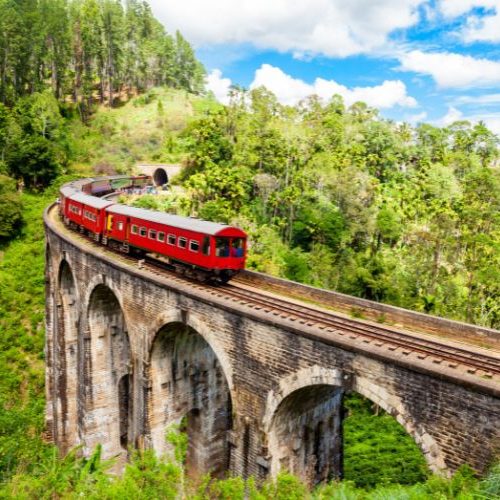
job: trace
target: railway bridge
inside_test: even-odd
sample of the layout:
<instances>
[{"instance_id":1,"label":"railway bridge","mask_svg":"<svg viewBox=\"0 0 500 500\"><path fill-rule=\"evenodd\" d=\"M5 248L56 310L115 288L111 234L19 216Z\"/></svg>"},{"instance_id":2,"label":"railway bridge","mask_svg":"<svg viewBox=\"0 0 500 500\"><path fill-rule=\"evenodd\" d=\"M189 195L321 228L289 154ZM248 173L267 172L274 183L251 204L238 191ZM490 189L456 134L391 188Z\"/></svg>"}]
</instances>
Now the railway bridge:
<instances>
[{"instance_id":1,"label":"railway bridge","mask_svg":"<svg viewBox=\"0 0 500 500\"><path fill-rule=\"evenodd\" d=\"M125 461L130 446L149 447L164 455L170 451L164 435L171 424L183 421L189 437L187 465L194 472L222 475L226 472L263 479L285 468L311 483L342 476L342 451L343 395L348 391L357 391L394 416L420 447L431 469L446 472L466 463L483 472L500 450L500 332L449 321L248 272L220 288L187 281L167 271L113 252L64 227L54 206L46 210L46 350L47 426L62 453L79 444L87 454L101 442L104 458L116 456Z\"/></svg>"}]
</instances>

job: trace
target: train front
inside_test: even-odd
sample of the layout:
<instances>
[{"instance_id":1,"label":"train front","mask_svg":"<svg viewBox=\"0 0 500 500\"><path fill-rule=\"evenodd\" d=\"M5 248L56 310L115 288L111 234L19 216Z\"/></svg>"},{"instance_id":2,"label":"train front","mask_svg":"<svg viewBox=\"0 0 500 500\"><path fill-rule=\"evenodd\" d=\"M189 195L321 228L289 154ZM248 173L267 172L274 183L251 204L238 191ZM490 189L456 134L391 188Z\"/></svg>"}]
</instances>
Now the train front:
<instances>
[{"instance_id":1,"label":"train front","mask_svg":"<svg viewBox=\"0 0 500 500\"><path fill-rule=\"evenodd\" d=\"M247 249L247 234L240 229L233 227L227 227L213 235L213 245L214 251L214 272L222 282L226 282L241 270L245 268L246 255Z\"/></svg>"}]
</instances>

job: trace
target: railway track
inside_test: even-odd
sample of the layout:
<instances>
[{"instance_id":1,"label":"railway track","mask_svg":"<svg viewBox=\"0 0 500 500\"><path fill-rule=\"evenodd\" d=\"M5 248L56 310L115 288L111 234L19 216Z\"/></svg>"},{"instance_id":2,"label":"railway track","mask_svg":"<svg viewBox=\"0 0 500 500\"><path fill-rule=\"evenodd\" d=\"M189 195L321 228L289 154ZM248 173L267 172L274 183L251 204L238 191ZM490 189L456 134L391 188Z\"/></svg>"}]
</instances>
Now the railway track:
<instances>
[{"instance_id":1,"label":"railway track","mask_svg":"<svg viewBox=\"0 0 500 500\"><path fill-rule=\"evenodd\" d=\"M195 281L189 278L180 276L163 264L148 258L139 260L138 258L107 247L106 250L113 252L123 260L137 265L155 275L166 277L171 281L189 285L195 289L202 290L210 294L265 313L270 314L300 325L313 326L331 335L332 339L341 337L393 352L397 351L406 357L414 353L418 359L430 361L439 366L447 366L453 369L463 368L467 373L490 379L500 377L500 357L436 340L419 336L385 325L373 324L357 319L352 319L330 312L271 295L267 292L264 293L257 288L253 288L236 278L229 284L222 286L216 286ZM99 248L104 248L87 235L78 234L86 241Z\"/></svg>"},{"instance_id":2,"label":"railway track","mask_svg":"<svg viewBox=\"0 0 500 500\"><path fill-rule=\"evenodd\" d=\"M310 307L267 295L232 284L224 286L224 292L240 302L292 321L312 326L333 334L346 337L379 347L385 346L390 350L400 349L403 354L415 353L420 360L431 358L434 363L439 364L445 362L450 368L455 368L460 364L466 366L469 373L483 372L483 375L489 378L495 375L500 375L500 356L494 356L423 337L418 337L400 330L382 325L375 325L348 318Z\"/></svg>"}]
</instances>

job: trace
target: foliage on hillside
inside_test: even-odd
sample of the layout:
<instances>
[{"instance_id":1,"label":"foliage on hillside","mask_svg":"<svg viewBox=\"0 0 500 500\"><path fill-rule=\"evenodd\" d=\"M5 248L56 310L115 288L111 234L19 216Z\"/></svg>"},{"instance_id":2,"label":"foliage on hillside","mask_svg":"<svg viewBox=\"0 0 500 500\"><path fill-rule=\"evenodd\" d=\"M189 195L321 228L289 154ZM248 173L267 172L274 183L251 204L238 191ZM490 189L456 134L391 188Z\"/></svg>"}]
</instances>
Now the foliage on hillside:
<instances>
[{"instance_id":1,"label":"foliage on hillside","mask_svg":"<svg viewBox=\"0 0 500 500\"><path fill-rule=\"evenodd\" d=\"M45 447L41 439L44 423L44 315L45 309L44 286L44 232L41 220L42 211L48 203L54 199L54 190L42 195L23 194L22 198L26 223L21 235L0 252L0 480L9 475L19 466L26 470L44 457Z\"/></svg>"},{"instance_id":2,"label":"foliage on hillside","mask_svg":"<svg viewBox=\"0 0 500 500\"><path fill-rule=\"evenodd\" d=\"M230 222L244 227L251 235L250 267L316 285L491 326L499 327L500 191L497 139L482 126L459 122L444 130L424 124L415 129L385 121L376 112L359 103L346 109L338 97L325 105L312 98L297 108L281 107L269 92L257 89L246 95L236 91L231 106L224 108L209 100L169 89L154 89L115 109L101 109L85 124L47 91L20 98L12 108L0 107L0 147L3 153L0 171L23 180L25 185L37 188L49 183L61 172L91 164L102 174L128 170L135 161L174 161L187 158L182 191L172 191L168 196L143 198L139 204ZM23 203L25 224L20 234L0 251L0 476L6 479L17 471L15 479L4 486L0 496L41 497L148 498L175 491L182 470L159 461L149 453L138 455L121 480L105 475L98 458L57 460L41 438L43 426L43 234L40 222L43 207L56 197L54 187L42 194L14 194ZM355 486L370 487L377 483L424 481L426 474L421 455L390 416L370 414L354 397L350 410L359 410L356 417L346 421L346 476L355 483L326 486L314 493L314 498L437 498L469 498L478 491L498 492L498 470L479 485L464 472L451 482L434 478L409 488L386 487L367 493ZM285 474L276 483L259 490L239 479L204 484L205 489L190 493L195 498L240 498L244 491L255 492L255 498L304 498L304 488Z\"/></svg>"},{"instance_id":3,"label":"foliage on hillside","mask_svg":"<svg viewBox=\"0 0 500 500\"><path fill-rule=\"evenodd\" d=\"M183 181L186 196L176 202L180 211L205 218L238 224L249 232L251 241L249 267L306 283L400 306L492 327L500 327L500 176L498 138L480 123L457 122L443 129L426 124L414 128L382 119L374 110L359 102L346 109L339 95L326 104L313 97L294 108L281 106L270 92L260 87L249 92L235 90L230 106L191 121L181 136L190 157Z\"/></svg>"},{"instance_id":4,"label":"foliage on hillside","mask_svg":"<svg viewBox=\"0 0 500 500\"><path fill-rule=\"evenodd\" d=\"M202 90L204 69L196 58L192 48L178 31L174 36L167 33L161 23L155 19L147 2L139 0L44 0L37 2L23 2L12 0L5 0L0 3L0 26L2 50L0 57L0 102L13 106L20 97L41 92L49 88L57 99L62 101L70 99L77 104L82 117L87 117L95 101L111 103L123 93L142 92L156 85L165 85L195 92Z\"/></svg>"},{"instance_id":5,"label":"foliage on hillside","mask_svg":"<svg viewBox=\"0 0 500 500\"><path fill-rule=\"evenodd\" d=\"M101 462L99 447L89 459L79 458L72 452L63 461L53 455L52 460L35 469L31 474L19 473L11 481L0 488L1 498L43 498L74 499L79 498L119 500L125 499L184 498L196 500L324 500L328 499L351 500L418 500L450 499L471 500L481 498L487 500L497 498L500 493L500 468L494 468L484 480L478 481L469 469L464 467L450 479L433 477L423 483L405 487L400 485L380 486L370 490L359 489L350 481L328 483L310 491L296 478L285 472L278 475L277 479L258 486L252 478L246 481L238 477L215 481L208 476L193 480L188 476L181 462L177 460L171 461L160 459L150 450L134 452L122 476L113 476L106 473L111 462Z\"/></svg>"}]
</instances>

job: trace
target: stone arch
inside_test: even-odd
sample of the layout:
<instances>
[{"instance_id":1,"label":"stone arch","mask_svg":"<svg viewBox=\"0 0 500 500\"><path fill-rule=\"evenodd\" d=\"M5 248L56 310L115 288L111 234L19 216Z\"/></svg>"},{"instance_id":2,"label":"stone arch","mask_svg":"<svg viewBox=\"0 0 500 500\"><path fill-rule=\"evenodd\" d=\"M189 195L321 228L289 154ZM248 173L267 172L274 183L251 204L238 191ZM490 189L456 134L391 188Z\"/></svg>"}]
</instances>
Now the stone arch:
<instances>
[{"instance_id":1,"label":"stone arch","mask_svg":"<svg viewBox=\"0 0 500 500\"><path fill-rule=\"evenodd\" d=\"M416 426L413 422L412 418L402 400L396 396L389 393L387 389L375 383L366 377L358 375L353 380L352 390L370 400L396 419L396 420L415 441L421 450L430 469L436 473L441 473L447 469L442 450L432 436L421 426Z\"/></svg>"},{"instance_id":2,"label":"stone arch","mask_svg":"<svg viewBox=\"0 0 500 500\"><path fill-rule=\"evenodd\" d=\"M268 395L266 409L263 422L268 439L268 448L271 456L270 465L271 476L275 476L280 470L285 469L297 475L310 485L339 477L341 470L342 441L341 437L342 417L342 399L344 391L342 387L342 373L338 370L328 370L317 366L301 370L281 380L277 391L271 391Z\"/></svg>"},{"instance_id":3,"label":"stone arch","mask_svg":"<svg viewBox=\"0 0 500 500\"><path fill-rule=\"evenodd\" d=\"M78 440L77 403L77 372L78 358L77 354L79 310L78 291L72 270L67 260L63 258L60 263L57 278L56 307L56 315L54 327L54 380L56 398L55 402L56 406L55 411L58 417L57 441L63 454L76 445Z\"/></svg>"},{"instance_id":4,"label":"stone arch","mask_svg":"<svg viewBox=\"0 0 500 500\"><path fill-rule=\"evenodd\" d=\"M178 320L163 325L157 332L151 344L148 374L147 413L147 431L151 446L160 455L171 455L172 449L165 439L166 430L173 424L185 424L189 440L186 465L190 474L202 474L209 471L216 477L220 477L230 468L230 449L227 432L232 428L232 409L231 396L228 383L217 355L205 338L189 325Z\"/></svg>"},{"instance_id":5,"label":"stone arch","mask_svg":"<svg viewBox=\"0 0 500 500\"><path fill-rule=\"evenodd\" d=\"M162 186L169 183L168 182L169 180L168 175L165 169L161 167L154 169L153 177L153 181L156 186Z\"/></svg>"},{"instance_id":6,"label":"stone arch","mask_svg":"<svg viewBox=\"0 0 500 500\"><path fill-rule=\"evenodd\" d=\"M147 350L150 357L153 345L158 333L162 327L170 323L178 322L183 323L191 328L199 334L211 348L214 352L221 366L225 378L231 391L233 387L233 377L232 366L227 351L220 346L217 342L217 334L207 327L204 321L199 319L193 313L186 313L179 309L172 309L161 313L156 319L149 330L148 337L148 345Z\"/></svg>"},{"instance_id":7,"label":"stone arch","mask_svg":"<svg viewBox=\"0 0 500 500\"><path fill-rule=\"evenodd\" d=\"M83 379L82 395L85 402L83 414L84 440L88 453L100 442L103 446L103 457L107 458L119 455L125 458L127 448L133 441L133 364L126 320L118 297L110 287L101 282L92 288L89 295L86 312L86 329L83 341L83 355L81 361L83 365Z\"/></svg>"},{"instance_id":8,"label":"stone arch","mask_svg":"<svg viewBox=\"0 0 500 500\"><path fill-rule=\"evenodd\" d=\"M268 437L268 445L271 458L269 466L271 475L275 476L281 468L285 468L298 475L310 484L342 476L342 429L343 409L342 400L345 390L352 390L369 399L395 418L415 441L422 451L430 468L437 472L446 468L442 453L434 439L423 429L413 425L409 414L401 400L370 380L364 377L344 374L338 369L327 369L316 365L310 368L303 369L282 379L277 390L269 393L263 422L265 431ZM324 441L323 445L318 444L319 439Z\"/></svg>"}]
</instances>

